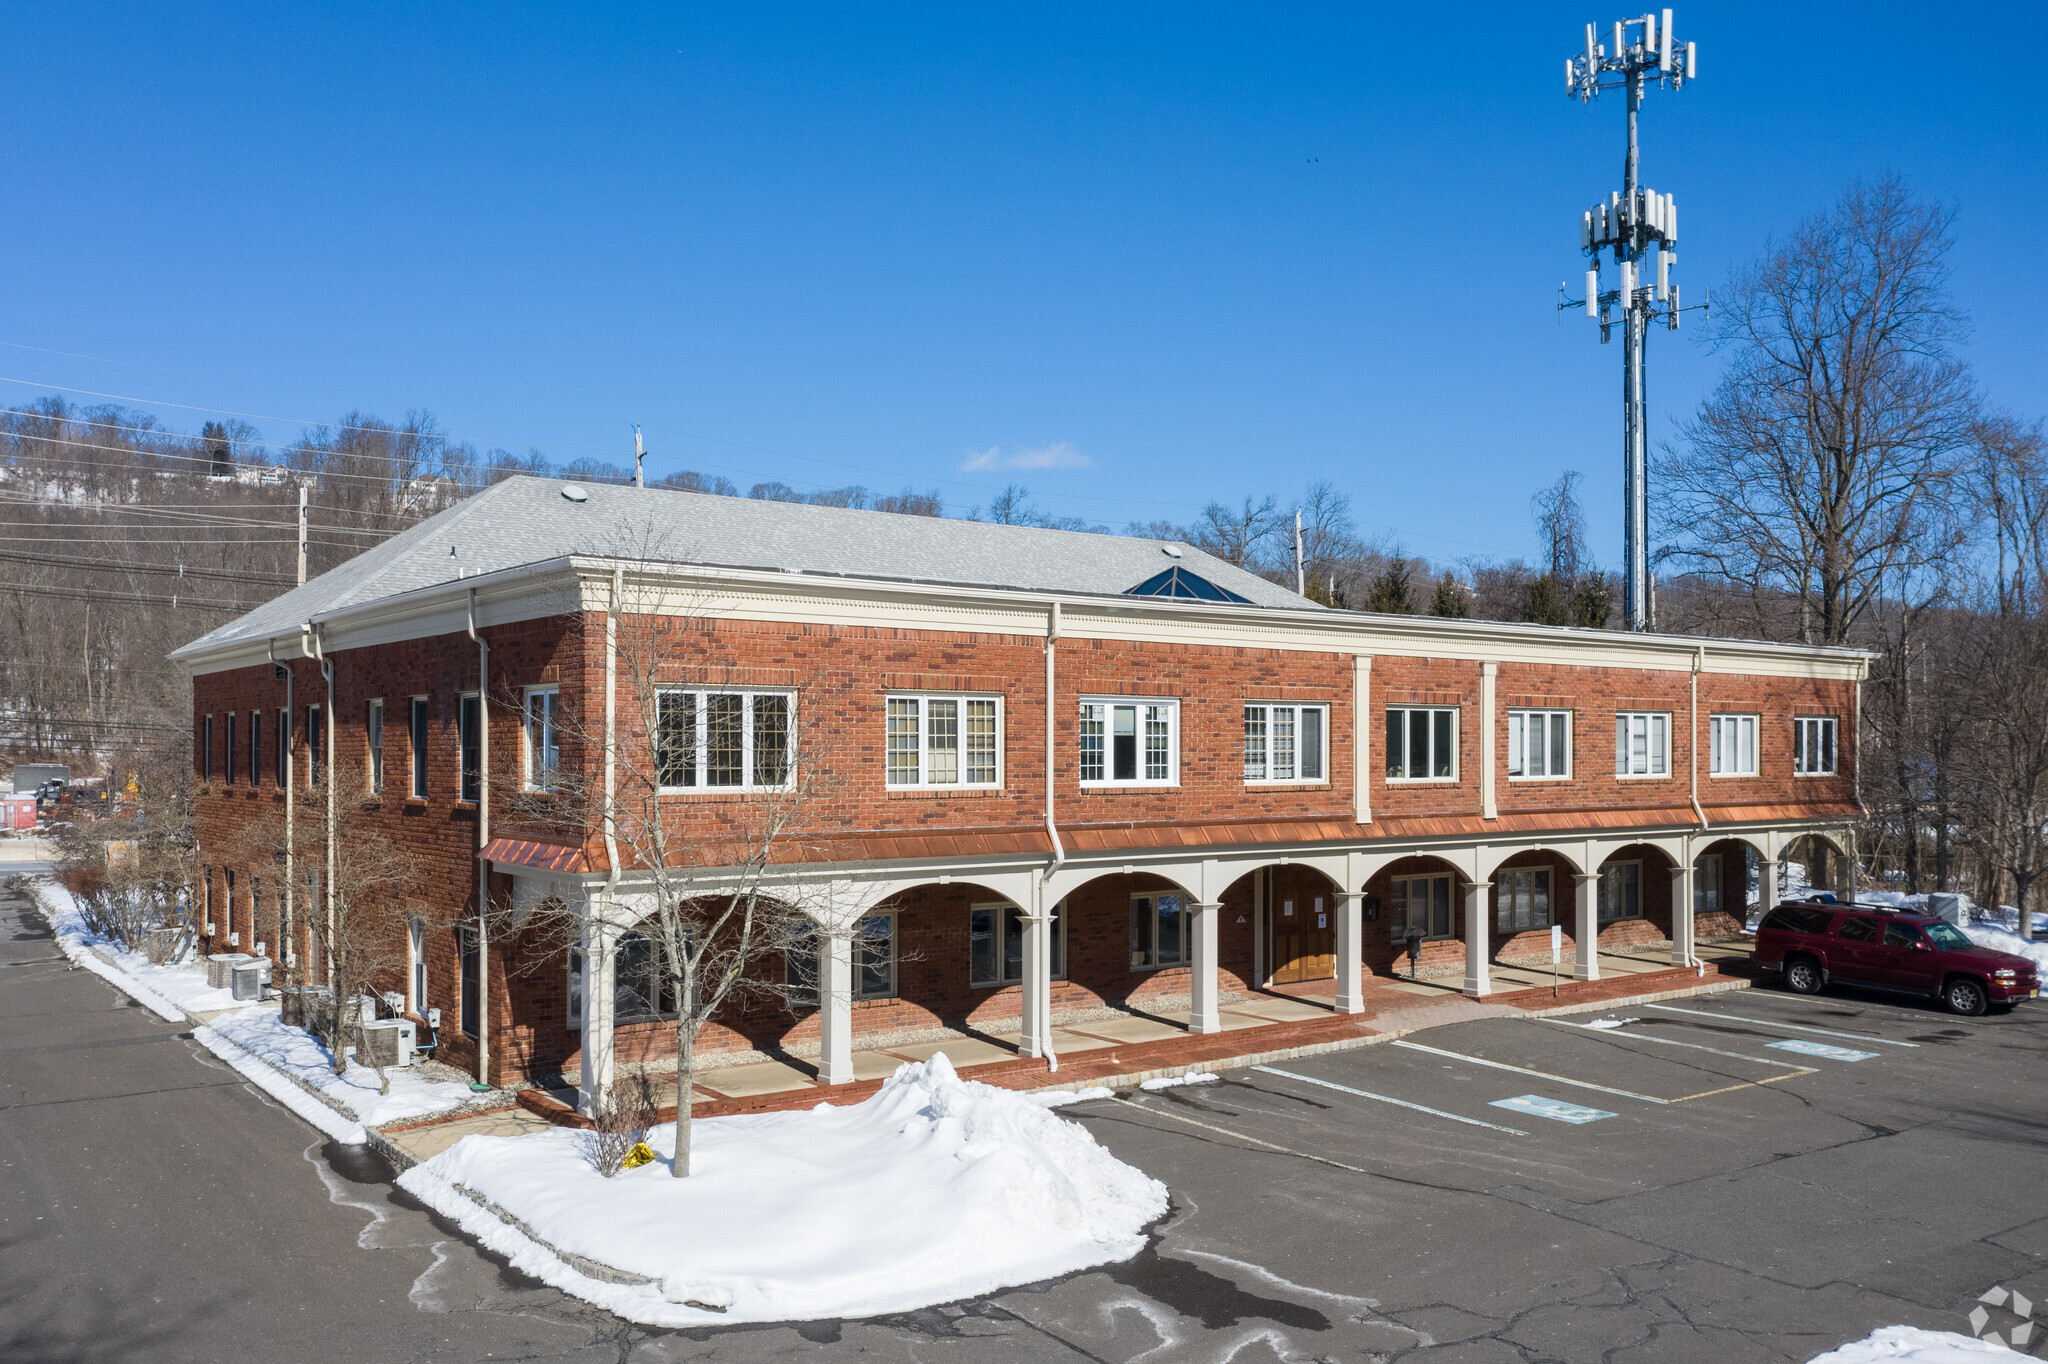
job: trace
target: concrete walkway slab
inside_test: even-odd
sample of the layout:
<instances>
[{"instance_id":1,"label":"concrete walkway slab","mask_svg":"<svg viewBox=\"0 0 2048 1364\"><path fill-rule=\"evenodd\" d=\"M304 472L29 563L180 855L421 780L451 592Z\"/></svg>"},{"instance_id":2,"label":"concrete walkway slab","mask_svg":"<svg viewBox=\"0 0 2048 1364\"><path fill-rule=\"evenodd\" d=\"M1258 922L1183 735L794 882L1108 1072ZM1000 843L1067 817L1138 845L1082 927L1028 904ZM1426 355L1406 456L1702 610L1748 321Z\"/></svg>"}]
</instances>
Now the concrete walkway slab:
<instances>
[{"instance_id":1,"label":"concrete walkway slab","mask_svg":"<svg viewBox=\"0 0 2048 1364\"><path fill-rule=\"evenodd\" d=\"M782 1061L770 1061L697 1072L698 1083L730 1098L745 1098L787 1090L816 1087L813 1073Z\"/></svg>"},{"instance_id":2,"label":"concrete walkway slab","mask_svg":"<svg viewBox=\"0 0 2048 1364\"><path fill-rule=\"evenodd\" d=\"M1157 1041L1186 1035L1186 1028L1171 1023L1136 1017L1130 1018L1102 1020L1073 1025L1070 1030L1110 1039L1119 1043Z\"/></svg>"},{"instance_id":3,"label":"concrete walkway slab","mask_svg":"<svg viewBox=\"0 0 2048 1364\"><path fill-rule=\"evenodd\" d=\"M1019 1053L1015 1046L1002 1046L976 1037L963 1036L947 1040L890 1047L886 1049L893 1056L920 1061L926 1060L936 1053L944 1052L955 1067L1015 1059Z\"/></svg>"},{"instance_id":4,"label":"concrete walkway slab","mask_svg":"<svg viewBox=\"0 0 2048 1364\"><path fill-rule=\"evenodd\" d=\"M515 1107L410 1129L384 1132L385 1139L415 1160L424 1161L448 1149L467 1135L513 1136L549 1129L552 1125L545 1119L523 1108Z\"/></svg>"}]
</instances>

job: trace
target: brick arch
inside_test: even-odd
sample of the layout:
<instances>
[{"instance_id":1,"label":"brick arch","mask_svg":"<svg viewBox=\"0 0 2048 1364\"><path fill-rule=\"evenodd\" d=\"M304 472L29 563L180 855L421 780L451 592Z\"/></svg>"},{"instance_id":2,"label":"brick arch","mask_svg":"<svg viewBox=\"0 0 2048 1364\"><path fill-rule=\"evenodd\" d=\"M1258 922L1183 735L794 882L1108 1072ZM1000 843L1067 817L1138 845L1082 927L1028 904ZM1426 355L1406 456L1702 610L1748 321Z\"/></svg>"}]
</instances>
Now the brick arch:
<instances>
[{"instance_id":1,"label":"brick arch","mask_svg":"<svg viewBox=\"0 0 2048 1364\"><path fill-rule=\"evenodd\" d=\"M1696 848L1694 862L1695 885L1705 888L1706 894L1696 894L1696 900L1705 902L1696 911L1694 929L1695 941L1724 941L1740 936L1743 931L1749 904L1749 877L1748 854L1755 850L1766 868L1770 865L1752 836L1728 835ZM1708 858L1720 858L1718 882L1708 877L1706 869Z\"/></svg>"},{"instance_id":2,"label":"brick arch","mask_svg":"<svg viewBox=\"0 0 2048 1364\"><path fill-rule=\"evenodd\" d=\"M1414 854L1392 860L1374 872L1361 889L1363 893L1361 947L1365 970L1380 976L1407 976L1412 964L1424 975L1436 976L1461 975L1465 967L1463 938L1465 890L1471 883L1470 871L1443 857L1430 854ZM1392 882L1402 877L1449 875L1451 935L1426 941L1418 963L1409 963L1404 939L1397 940L1393 918Z\"/></svg>"},{"instance_id":3,"label":"brick arch","mask_svg":"<svg viewBox=\"0 0 2048 1364\"><path fill-rule=\"evenodd\" d=\"M1286 927L1281 908L1292 900L1301 915L1314 915L1313 901L1322 897L1332 955L1327 979L1336 979L1336 915L1341 912L1342 882L1320 866L1302 859L1278 860L1249 867L1220 893L1219 956L1227 970L1235 970L1249 986L1264 986L1276 977L1276 931ZM1263 902L1254 882L1262 874L1266 878Z\"/></svg>"},{"instance_id":4,"label":"brick arch","mask_svg":"<svg viewBox=\"0 0 2048 1364\"><path fill-rule=\"evenodd\" d=\"M1597 940L1601 951L1626 953L1653 949L1672 940L1672 870L1680 864L1666 848L1655 842L1641 841L1607 849L1597 870L1604 876L1610 869L1634 862L1639 868L1637 879L1637 914L1600 921Z\"/></svg>"}]
</instances>

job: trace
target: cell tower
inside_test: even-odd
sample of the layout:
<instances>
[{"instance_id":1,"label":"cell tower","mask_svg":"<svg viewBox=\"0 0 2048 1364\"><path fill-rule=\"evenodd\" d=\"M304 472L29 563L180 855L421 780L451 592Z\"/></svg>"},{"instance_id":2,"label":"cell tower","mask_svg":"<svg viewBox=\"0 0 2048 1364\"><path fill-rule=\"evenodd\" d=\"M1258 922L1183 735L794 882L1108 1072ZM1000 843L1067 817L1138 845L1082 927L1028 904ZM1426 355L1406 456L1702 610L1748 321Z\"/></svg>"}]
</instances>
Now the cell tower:
<instances>
[{"instance_id":1,"label":"cell tower","mask_svg":"<svg viewBox=\"0 0 2048 1364\"><path fill-rule=\"evenodd\" d=\"M1642 188L1639 183L1638 115L1644 93L1652 82L1676 91L1696 76L1695 44L1674 42L1671 9L1613 23L1610 44L1600 44L1594 24L1586 25L1584 51L1565 60L1568 95L1584 103L1609 90L1627 92L1627 143L1622 188L1582 215L1581 243L1590 260L1583 299L1568 299L1561 284L1559 310L1583 306L1587 316L1599 322L1602 344L1609 343L1618 310L1624 341L1624 435L1625 509L1623 606L1627 627L1634 632L1650 629L1651 580L1648 560L1644 351L1649 324L1660 320L1676 331L1682 311L1679 289L1669 278L1676 263L1676 211L1672 196ZM1617 266L1616 288L1601 289L1601 253L1610 251Z\"/></svg>"}]
</instances>

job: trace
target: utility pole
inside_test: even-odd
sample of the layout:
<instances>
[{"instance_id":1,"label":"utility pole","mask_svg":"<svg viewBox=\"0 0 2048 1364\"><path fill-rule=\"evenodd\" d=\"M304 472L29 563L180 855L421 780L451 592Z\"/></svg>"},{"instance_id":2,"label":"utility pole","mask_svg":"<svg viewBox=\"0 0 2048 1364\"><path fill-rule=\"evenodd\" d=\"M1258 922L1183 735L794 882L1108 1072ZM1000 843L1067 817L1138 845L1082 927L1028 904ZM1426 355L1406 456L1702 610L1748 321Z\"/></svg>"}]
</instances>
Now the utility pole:
<instances>
[{"instance_id":1,"label":"utility pole","mask_svg":"<svg viewBox=\"0 0 2048 1364\"><path fill-rule=\"evenodd\" d=\"M639 424L635 424L634 430L635 450L635 488L644 488L644 461L645 453L641 429Z\"/></svg>"},{"instance_id":2,"label":"utility pole","mask_svg":"<svg viewBox=\"0 0 2048 1364\"><path fill-rule=\"evenodd\" d=\"M1298 508L1294 515L1294 551L1297 573L1297 594L1305 597L1305 566L1303 554L1303 539L1301 514Z\"/></svg>"},{"instance_id":3,"label":"utility pole","mask_svg":"<svg viewBox=\"0 0 2048 1364\"><path fill-rule=\"evenodd\" d=\"M1581 216L1581 247L1589 256L1584 299L1569 300L1561 283L1559 309L1579 307L1600 324L1602 344L1609 343L1618 308L1623 332L1624 500L1625 504L1623 608L1628 630L1643 631L1652 628L1654 589L1648 561L1645 346L1650 322L1660 320L1676 331L1682 310L1678 287L1669 280L1676 261L1676 210L1672 197L1639 186L1638 116L1643 95L1651 81L1675 90L1696 76L1696 50L1691 41L1678 48L1672 33L1672 9L1663 9L1660 22L1656 13L1612 24L1611 45L1601 45L1594 25L1586 25L1584 52L1566 59L1567 96L1587 103L1605 90L1626 91L1627 138L1622 188ZM1618 268L1617 288L1602 292L1599 274L1601 252L1610 249ZM1655 251L1655 271L1647 264Z\"/></svg>"},{"instance_id":4,"label":"utility pole","mask_svg":"<svg viewBox=\"0 0 2048 1364\"><path fill-rule=\"evenodd\" d=\"M298 585L303 586L307 580L308 536L308 508L307 487L302 481L298 490L298 515L297 580Z\"/></svg>"}]
</instances>

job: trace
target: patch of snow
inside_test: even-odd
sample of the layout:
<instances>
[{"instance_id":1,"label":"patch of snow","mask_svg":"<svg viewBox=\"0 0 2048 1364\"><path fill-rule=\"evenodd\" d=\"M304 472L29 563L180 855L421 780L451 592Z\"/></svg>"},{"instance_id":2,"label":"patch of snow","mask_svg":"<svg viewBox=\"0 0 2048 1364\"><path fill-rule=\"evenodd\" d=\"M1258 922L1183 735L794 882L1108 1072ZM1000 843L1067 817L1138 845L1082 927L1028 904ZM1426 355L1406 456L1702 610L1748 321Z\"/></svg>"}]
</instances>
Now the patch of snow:
<instances>
[{"instance_id":1,"label":"patch of snow","mask_svg":"<svg viewBox=\"0 0 2048 1364\"><path fill-rule=\"evenodd\" d=\"M673 1179L674 1124L659 1125L648 1138L662 1159L606 1181L586 1159L587 1134L559 1129L507 1137L473 1135L401 1176L398 1184L524 1271L635 1322L671 1326L868 1316L912 1310L1131 1258L1145 1245L1144 1228L1167 1212L1166 1187L1111 1155L1081 1126L1061 1119L1032 1097L958 1079L944 1054L903 1066L870 1098L860 1104L697 1120L693 1125L694 1174ZM576 1272L549 1246L650 1280L638 1285L604 1283ZM486 1198L531 1230L524 1235L467 1196Z\"/></svg>"},{"instance_id":2,"label":"patch of snow","mask_svg":"<svg viewBox=\"0 0 2048 1364\"><path fill-rule=\"evenodd\" d=\"M194 1030L193 1038L280 1104L325 1134L345 1144L361 1146L367 1139L363 1124L349 1119L295 1085L275 1070L234 1045L224 1042L215 1027L202 1026Z\"/></svg>"},{"instance_id":3,"label":"patch of snow","mask_svg":"<svg viewBox=\"0 0 2048 1364\"><path fill-rule=\"evenodd\" d=\"M376 1070L350 1059L342 1075L332 1073L332 1054L315 1036L300 1028L285 1025L276 1006L253 1006L214 1019L210 1026L194 1032L214 1053L248 1073L237 1061L238 1053L275 1070L293 1074L358 1120L356 1124L374 1126L451 1109L476 1098L464 1083L431 1080L410 1069L390 1068L390 1094L380 1094ZM319 1103L285 1079L277 1083L318 1107Z\"/></svg>"},{"instance_id":4,"label":"patch of snow","mask_svg":"<svg viewBox=\"0 0 2048 1364\"><path fill-rule=\"evenodd\" d=\"M1617 1029L1641 1020L1636 1017L1616 1018L1610 1017L1590 1021L1584 1025L1589 1028L1602 1030Z\"/></svg>"},{"instance_id":5,"label":"patch of snow","mask_svg":"<svg viewBox=\"0 0 2048 1364\"><path fill-rule=\"evenodd\" d=\"M39 879L30 884L63 952L72 960L103 977L169 1021L184 1022L188 1015L238 1007L230 990L208 986L204 965L200 962L179 966L152 965L145 954L132 950L88 928L75 898L61 885Z\"/></svg>"},{"instance_id":6,"label":"patch of snow","mask_svg":"<svg viewBox=\"0 0 2048 1364\"><path fill-rule=\"evenodd\" d=\"M1049 1091L1030 1094L1025 1097L1045 1108L1052 1109L1066 1106L1074 1103L1114 1098L1114 1090L1102 1087L1087 1087L1079 1090Z\"/></svg>"},{"instance_id":7,"label":"patch of snow","mask_svg":"<svg viewBox=\"0 0 2048 1364\"><path fill-rule=\"evenodd\" d=\"M1210 1084L1219 1082L1220 1077L1214 1073L1202 1072L1170 1077L1163 1077L1142 1081L1140 1088L1147 1091L1157 1091L1186 1086Z\"/></svg>"},{"instance_id":8,"label":"patch of snow","mask_svg":"<svg viewBox=\"0 0 2048 1364\"><path fill-rule=\"evenodd\" d=\"M1912 1364L1979 1364L1987 1356L2019 1358L2005 1346L1950 1332L1933 1331L1907 1326L1888 1326L1877 1330L1863 1340L1850 1343L1809 1360L1809 1364L1877 1364L1881 1361L1908 1361Z\"/></svg>"}]
</instances>

